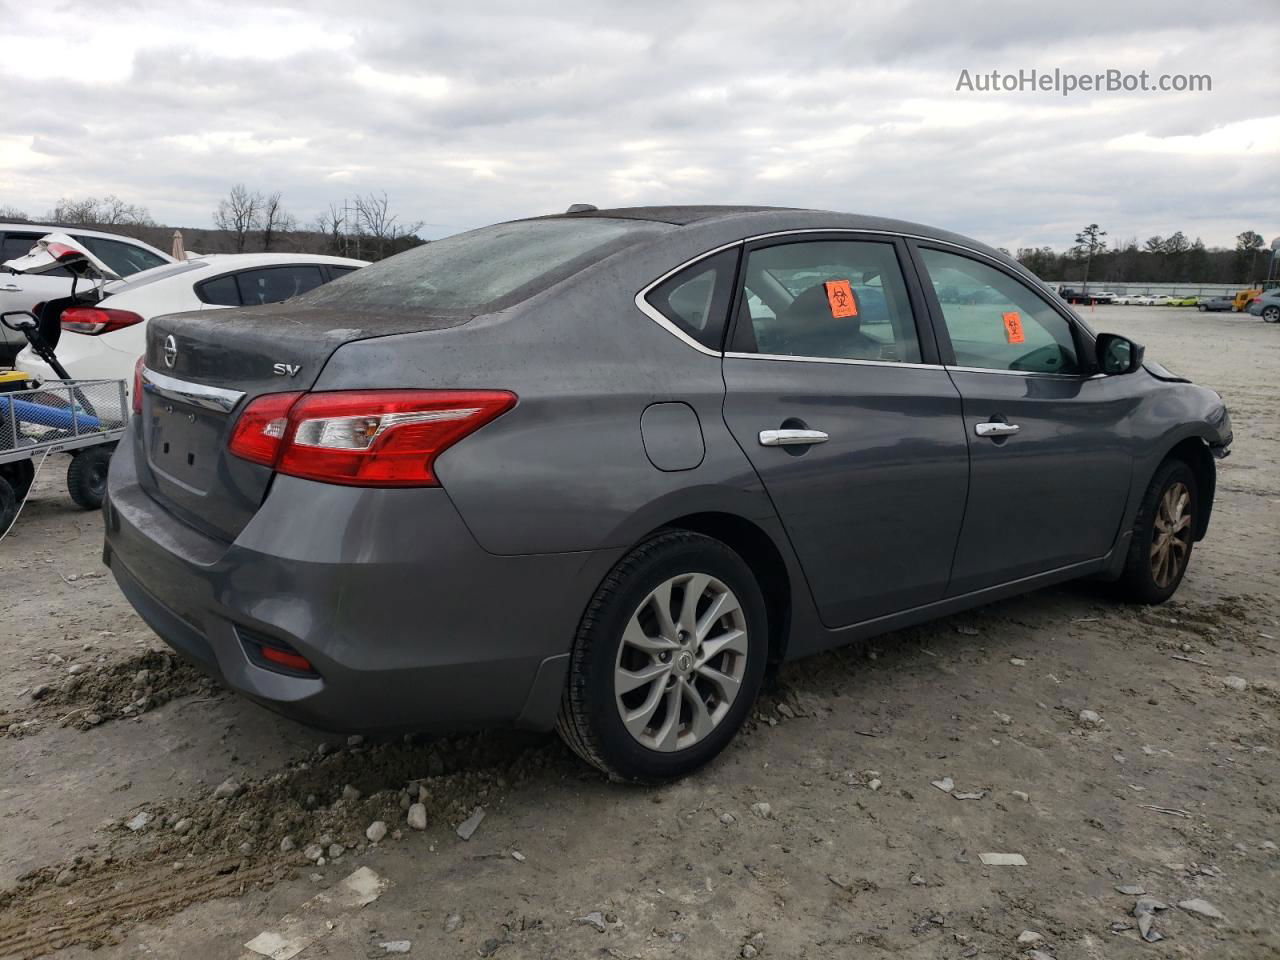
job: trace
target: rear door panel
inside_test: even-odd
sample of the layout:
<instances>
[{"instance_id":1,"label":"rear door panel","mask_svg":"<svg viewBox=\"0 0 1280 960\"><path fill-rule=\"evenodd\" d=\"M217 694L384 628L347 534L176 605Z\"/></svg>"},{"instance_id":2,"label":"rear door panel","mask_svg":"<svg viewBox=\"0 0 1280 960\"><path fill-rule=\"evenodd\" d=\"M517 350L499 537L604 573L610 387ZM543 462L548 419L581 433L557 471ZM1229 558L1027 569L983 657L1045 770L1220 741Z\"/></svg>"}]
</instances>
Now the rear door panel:
<instances>
[{"instance_id":1,"label":"rear door panel","mask_svg":"<svg viewBox=\"0 0 1280 960\"><path fill-rule=\"evenodd\" d=\"M821 237L776 239L750 249L797 242L844 242L888 245L893 252L884 263L886 275L898 268L904 286L890 290L883 275L875 292L867 276L837 277L819 269L802 282L849 279L858 297L858 334L866 333L899 361L766 355L770 342L798 351L821 340L812 333L832 321L818 316L801 324L798 335L782 328L808 293L794 283L803 270L791 275L786 293L796 297L779 312L770 305L762 321L752 322L751 311L761 309L761 296L782 296L785 285L769 290L772 276L755 278L749 252L742 271L745 283L759 282L761 292L738 300L733 344L723 363L726 392L724 419L769 493L806 576L822 621L829 627L846 626L938 600L944 595L964 511L968 473L968 458L959 393L940 364L918 284L904 245L888 237L847 233ZM827 442L806 446L763 446L760 431L807 428L828 434ZM913 317L920 362L905 362L912 347L899 338ZM886 294L896 303L890 319ZM751 325L751 336L741 336L743 324ZM825 342L839 349L838 334Z\"/></svg>"},{"instance_id":2,"label":"rear door panel","mask_svg":"<svg viewBox=\"0 0 1280 960\"><path fill-rule=\"evenodd\" d=\"M829 627L843 626L939 600L945 591L965 505L968 465L959 393L941 368L730 357L724 360L726 423L751 461L773 501L807 577L822 620ZM758 433L785 425L823 430L831 439L806 449L760 446Z\"/></svg>"}]
</instances>

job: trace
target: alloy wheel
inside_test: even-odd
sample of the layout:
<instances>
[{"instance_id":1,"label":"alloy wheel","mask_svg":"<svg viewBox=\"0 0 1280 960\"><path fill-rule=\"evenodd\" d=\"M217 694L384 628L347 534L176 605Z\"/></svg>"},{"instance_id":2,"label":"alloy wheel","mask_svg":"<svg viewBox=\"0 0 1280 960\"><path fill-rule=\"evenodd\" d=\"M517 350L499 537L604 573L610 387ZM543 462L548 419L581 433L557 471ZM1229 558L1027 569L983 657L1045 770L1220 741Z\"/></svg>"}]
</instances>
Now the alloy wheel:
<instances>
[{"instance_id":1,"label":"alloy wheel","mask_svg":"<svg viewBox=\"0 0 1280 960\"><path fill-rule=\"evenodd\" d=\"M737 696L746 673L749 646L745 614L738 599L726 584L706 573L686 573L665 580L647 595L629 619L620 644L614 671L615 702L624 725L633 738L647 748L662 752L680 751L701 741L724 720Z\"/></svg>"},{"instance_id":2,"label":"alloy wheel","mask_svg":"<svg viewBox=\"0 0 1280 960\"><path fill-rule=\"evenodd\" d=\"M1169 486L1161 498L1154 521L1150 559L1152 576L1157 586L1163 589L1169 586L1180 573L1189 555L1191 536L1190 492L1184 483L1177 482Z\"/></svg>"}]
</instances>

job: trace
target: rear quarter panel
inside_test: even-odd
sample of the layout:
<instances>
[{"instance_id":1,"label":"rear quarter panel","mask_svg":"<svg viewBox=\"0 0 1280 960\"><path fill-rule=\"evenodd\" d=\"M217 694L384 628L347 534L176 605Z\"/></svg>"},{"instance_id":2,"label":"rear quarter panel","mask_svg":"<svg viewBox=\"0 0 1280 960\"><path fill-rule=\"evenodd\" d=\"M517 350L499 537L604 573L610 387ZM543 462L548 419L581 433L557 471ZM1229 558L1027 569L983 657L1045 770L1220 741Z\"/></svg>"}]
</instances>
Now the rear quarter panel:
<instances>
[{"instance_id":1,"label":"rear quarter panel","mask_svg":"<svg viewBox=\"0 0 1280 960\"><path fill-rule=\"evenodd\" d=\"M436 464L442 484L482 547L498 555L626 548L652 529L685 514L707 510L729 511L748 519L773 517L773 509L750 465L727 430L722 417L724 388L720 357L702 354L658 326L635 308L634 295L644 285L702 249L674 243L656 253L620 254L508 311L476 319L459 328L362 341L341 346L327 365L314 389L372 387L489 388L512 390L519 398L517 407L444 453ZM661 401L682 401L696 412L706 454L695 468L679 471L658 470L646 454L639 425L646 406Z\"/></svg>"}]
</instances>

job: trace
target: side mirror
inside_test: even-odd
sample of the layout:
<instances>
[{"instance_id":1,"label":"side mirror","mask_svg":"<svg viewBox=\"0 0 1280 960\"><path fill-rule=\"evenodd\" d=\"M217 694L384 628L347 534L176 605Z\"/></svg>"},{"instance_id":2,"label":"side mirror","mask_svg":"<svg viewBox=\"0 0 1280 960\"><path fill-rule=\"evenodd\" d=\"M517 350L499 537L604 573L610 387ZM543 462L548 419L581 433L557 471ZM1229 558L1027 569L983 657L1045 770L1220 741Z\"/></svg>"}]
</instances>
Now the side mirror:
<instances>
[{"instance_id":1,"label":"side mirror","mask_svg":"<svg viewBox=\"0 0 1280 960\"><path fill-rule=\"evenodd\" d=\"M1143 346L1122 336L1106 333L1097 335L1096 344L1096 360L1101 372L1107 375L1127 374L1135 371L1141 367L1145 350Z\"/></svg>"}]
</instances>

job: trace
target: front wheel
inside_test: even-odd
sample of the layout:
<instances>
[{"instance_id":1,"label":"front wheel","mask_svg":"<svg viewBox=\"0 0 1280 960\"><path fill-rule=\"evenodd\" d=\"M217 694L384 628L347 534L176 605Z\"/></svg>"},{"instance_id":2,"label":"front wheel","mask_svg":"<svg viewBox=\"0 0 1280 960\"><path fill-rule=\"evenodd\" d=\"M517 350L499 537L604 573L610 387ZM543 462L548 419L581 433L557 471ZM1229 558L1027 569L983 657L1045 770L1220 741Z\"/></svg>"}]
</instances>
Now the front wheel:
<instances>
[{"instance_id":1,"label":"front wheel","mask_svg":"<svg viewBox=\"0 0 1280 960\"><path fill-rule=\"evenodd\" d=\"M615 779L655 784L685 776L712 759L726 746L744 722L762 683L768 652L768 618L760 588L745 561L725 544L700 534L675 530L660 534L633 549L606 578L588 607L576 636L558 724L559 733L578 755Z\"/></svg>"},{"instance_id":2,"label":"front wheel","mask_svg":"<svg viewBox=\"0 0 1280 960\"><path fill-rule=\"evenodd\" d=\"M1263 310L1262 315L1265 322L1272 323L1280 322L1280 306L1268 306Z\"/></svg>"},{"instance_id":3,"label":"front wheel","mask_svg":"<svg viewBox=\"0 0 1280 960\"><path fill-rule=\"evenodd\" d=\"M1148 604L1159 604L1169 599L1178 588L1188 567L1195 539L1198 490L1193 470L1182 460L1168 460L1157 470L1141 502L1125 567L1118 586L1125 599Z\"/></svg>"}]
</instances>

